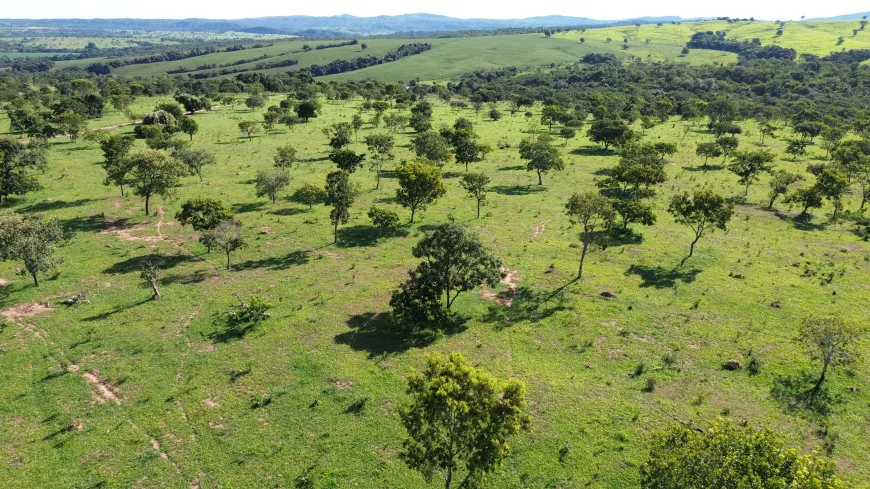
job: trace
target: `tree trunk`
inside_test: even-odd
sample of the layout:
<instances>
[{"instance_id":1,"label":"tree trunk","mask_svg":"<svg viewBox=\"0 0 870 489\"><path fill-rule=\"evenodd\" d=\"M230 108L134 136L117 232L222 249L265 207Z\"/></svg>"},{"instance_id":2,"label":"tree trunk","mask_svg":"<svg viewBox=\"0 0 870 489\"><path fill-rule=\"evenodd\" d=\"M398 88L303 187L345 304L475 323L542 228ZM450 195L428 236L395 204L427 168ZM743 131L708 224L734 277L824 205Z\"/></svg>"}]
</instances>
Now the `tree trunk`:
<instances>
[{"instance_id":1,"label":"tree trunk","mask_svg":"<svg viewBox=\"0 0 870 489\"><path fill-rule=\"evenodd\" d=\"M374 189L378 190L379 188L380 181L381 177L381 170L380 165L379 165L376 170L376 188Z\"/></svg>"},{"instance_id":2,"label":"tree trunk","mask_svg":"<svg viewBox=\"0 0 870 489\"><path fill-rule=\"evenodd\" d=\"M33 279L34 283L34 285L38 287L39 285L37 274L36 272L31 272L31 275Z\"/></svg>"},{"instance_id":3,"label":"tree trunk","mask_svg":"<svg viewBox=\"0 0 870 489\"><path fill-rule=\"evenodd\" d=\"M537 171L538 179L538 185L542 185L542 173L539 169L539 171Z\"/></svg>"},{"instance_id":4,"label":"tree trunk","mask_svg":"<svg viewBox=\"0 0 870 489\"><path fill-rule=\"evenodd\" d=\"M338 243L337 242L337 233L338 221L335 221L334 224L334 244Z\"/></svg>"},{"instance_id":5,"label":"tree trunk","mask_svg":"<svg viewBox=\"0 0 870 489\"><path fill-rule=\"evenodd\" d=\"M688 255L682 259L679 266L682 266L687 260L693 256L694 247L699 240L700 236L699 233L690 245L690 250Z\"/></svg>"},{"instance_id":6,"label":"tree trunk","mask_svg":"<svg viewBox=\"0 0 870 489\"><path fill-rule=\"evenodd\" d=\"M448 466L447 471L446 483L445 484L445 489L450 489L451 487L452 480L453 476L453 471L452 466Z\"/></svg>"},{"instance_id":7,"label":"tree trunk","mask_svg":"<svg viewBox=\"0 0 870 489\"><path fill-rule=\"evenodd\" d=\"M410 223L414 223L415 216L416 206L412 206L411 209L411 216Z\"/></svg>"},{"instance_id":8,"label":"tree trunk","mask_svg":"<svg viewBox=\"0 0 870 489\"><path fill-rule=\"evenodd\" d=\"M479 199L477 201L477 216L478 220L480 216L480 209L481 203Z\"/></svg>"},{"instance_id":9,"label":"tree trunk","mask_svg":"<svg viewBox=\"0 0 870 489\"><path fill-rule=\"evenodd\" d=\"M829 364L826 360L823 365L823 368L821 374L811 391L814 393L816 393L820 390L824 383L826 379L826 375Z\"/></svg>"},{"instance_id":10,"label":"tree trunk","mask_svg":"<svg viewBox=\"0 0 870 489\"><path fill-rule=\"evenodd\" d=\"M150 195L145 195L145 211L147 217L149 214L149 209Z\"/></svg>"},{"instance_id":11,"label":"tree trunk","mask_svg":"<svg viewBox=\"0 0 870 489\"><path fill-rule=\"evenodd\" d=\"M589 243L588 240L584 240L583 247L581 253L580 261L577 278L578 280L582 278L582 274L585 257L587 253Z\"/></svg>"},{"instance_id":12,"label":"tree trunk","mask_svg":"<svg viewBox=\"0 0 870 489\"><path fill-rule=\"evenodd\" d=\"M156 280L152 280L151 282L151 286L153 293L151 300L157 300L161 298L161 294L159 290L157 281Z\"/></svg>"},{"instance_id":13,"label":"tree trunk","mask_svg":"<svg viewBox=\"0 0 870 489\"><path fill-rule=\"evenodd\" d=\"M777 199L779 194L774 194L770 199L768 206L767 205L768 209L773 209L774 204L776 199Z\"/></svg>"},{"instance_id":14,"label":"tree trunk","mask_svg":"<svg viewBox=\"0 0 870 489\"><path fill-rule=\"evenodd\" d=\"M125 195L124 186L122 182L119 186L120 186L121 196L124 197Z\"/></svg>"},{"instance_id":15,"label":"tree trunk","mask_svg":"<svg viewBox=\"0 0 870 489\"><path fill-rule=\"evenodd\" d=\"M227 264L226 266L228 270L229 270L231 266L230 259L231 252L230 251L226 251L227 260Z\"/></svg>"}]
</instances>

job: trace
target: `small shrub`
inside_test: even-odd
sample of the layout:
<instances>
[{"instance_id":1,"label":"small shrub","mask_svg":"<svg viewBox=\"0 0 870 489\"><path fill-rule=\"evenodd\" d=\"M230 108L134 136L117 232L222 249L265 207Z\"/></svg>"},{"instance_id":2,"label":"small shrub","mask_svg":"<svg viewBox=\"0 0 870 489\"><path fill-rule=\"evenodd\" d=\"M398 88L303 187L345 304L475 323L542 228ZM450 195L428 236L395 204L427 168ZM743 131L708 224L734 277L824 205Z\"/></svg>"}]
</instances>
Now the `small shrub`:
<instances>
[{"instance_id":1,"label":"small shrub","mask_svg":"<svg viewBox=\"0 0 870 489\"><path fill-rule=\"evenodd\" d=\"M654 392L657 386L657 379L653 378L654 377L649 377L648 379L647 377L643 390L645 392L650 393Z\"/></svg>"}]
</instances>

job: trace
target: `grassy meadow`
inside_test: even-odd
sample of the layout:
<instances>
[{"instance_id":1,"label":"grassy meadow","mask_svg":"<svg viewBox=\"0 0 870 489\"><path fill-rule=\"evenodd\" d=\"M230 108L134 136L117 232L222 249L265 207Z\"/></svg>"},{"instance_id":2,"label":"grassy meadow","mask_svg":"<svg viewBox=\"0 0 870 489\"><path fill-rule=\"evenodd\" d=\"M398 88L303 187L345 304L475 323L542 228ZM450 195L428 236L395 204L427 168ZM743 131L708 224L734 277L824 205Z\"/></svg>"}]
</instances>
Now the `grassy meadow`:
<instances>
[{"instance_id":1,"label":"grassy meadow","mask_svg":"<svg viewBox=\"0 0 870 489\"><path fill-rule=\"evenodd\" d=\"M492 177L490 199L479 220L459 181L465 167L452 163L443 168L448 194L407 225L410 212L395 204L396 181L389 171L376 191L374 173L362 168L350 177L359 190L349 223L340 227L339 244L333 244L328 206L292 203L286 196L305 181L322 186L331 165L323 127L352 118L362 101L325 103L321 117L289 130L284 126L249 140L236 131L239 120L263 120L259 112L225 107L195 116L201 127L191 146L214 152L219 164L204 169L204 181L186 177L176 199L152 201L153 215L144 215L142 200L104 185L99 146L83 141L53 140L42 190L14 200L12 210L54 216L78 234L58 252L66 262L37 289L9 263L0 263L0 305L7 320L0 329L0 440L0 478L9 489L41 487L143 487L194 488L293 487L305 475L319 488L438 488L443 482L426 483L397 458L404 432L395 410L405 399L403 378L426 351L460 352L500 378L520 378L527 384L534 433L517 436L502 474L487 478L489 488L637 488L648 434L677 420L702 422L720 415L771 427L804 451L822 446L818 418L775 401L770 394L776 378L814 368L794 341L801 318L821 311L866 323L870 244L856 237L851 219L829 224L829 203L808 222L795 222L796 209L767 210L767 177L752 187L745 202L736 176L715 165L706 173L694 153L696 143L714 138L703 129L674 119L647 132L646 141L677 141L680 152L667 160L668 181L654 200L659 223L652 227L635 226L638 240L591 253L581 281L575 282L578 234L563 212L570 194L593 189L596 173L619 159L580 136L563 146L566 170L544 175L543 187L525 168L515 149L528 130L547 130L521 113L496 122L436 103L435 126L466 116L484 141L497 149L471 168ZM462 330L431 339L413 339L391 329L386 318L390 293L417 263L409 251L428 229L451 218L479 234L513 272L516 290L509 308L479 290L461 295L454 308L467 319ZM831 376L830 388L843 399L823 422L839 437L832 454L847 487L870 487L870 394L865 387L870 365ZM228 202L246 229L249 246L234 254L230 271L219 253L207 254L196 233L173 220L185 199L209 196ZM671 195L707 187L734 199L738 208L728 230L704 235L686 266L675 268L688 249L692 233L665 212ZM299 150L290 187L276 204L255 197L252 181L257 170L271 167L276 148L289 143ZM235 296L262 295L273 304L272 317L244 335L227 330L224 320ZM161 301L152 301L138 274L142 262L158 253L166 257ZM406 222L399 234L380 237L365 215L372 204L395 209ZM814 145L805 161L782 159L786 129L764 146L780 155L775 166L799 171L824 153ZM468 40L451 38L426 54L381 67L407 79L402 63L415 63ZM762 360L759 375L721 368L729 358L746 363L753 354ZM411 158L409 129L397 135L396 163ZM740 138L742 149L759 147L757 131L750 125ZM67 309L57 303L82 291L92 302ZM29 317L20 305L47 301L53 308ZM363 136L381 131L366 125L351 148L364 152ZM541 44L585 47L558 36ZM94 126L117 124L119 115L110 114ZM658 380L654 392L642 392L648 377ZM845 208L856 209L859 197L850 194ZM629 376L643 362L646 373ZM136 102L151 107L160 100Z\"/></svg>"}]
</instances>

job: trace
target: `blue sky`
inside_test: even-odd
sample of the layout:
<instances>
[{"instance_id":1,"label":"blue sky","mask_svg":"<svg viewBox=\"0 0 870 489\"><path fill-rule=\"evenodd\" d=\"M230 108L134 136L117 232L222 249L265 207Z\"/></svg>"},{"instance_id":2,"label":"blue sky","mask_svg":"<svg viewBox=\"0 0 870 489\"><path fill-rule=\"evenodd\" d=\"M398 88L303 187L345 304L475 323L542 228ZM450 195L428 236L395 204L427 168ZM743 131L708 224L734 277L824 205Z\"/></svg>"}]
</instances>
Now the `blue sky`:
<instances>
[{"instance_id":1,"label":"blue sky","mask_svg":"<svg viewBox=\"0 0 870 489\"><path fill-rule=\"evenodd\" d=\"M319 16L345 14L364 16L389 15L418 12L434 13L456 17L514 18L547 15L561 15L587 17L598 19L616 19L644 16L678 15L684 17L712 17L716 16L749 17L771 20L798 20L802 15L808 18L833 16L870 10L870 4L867 0L795 1L771 0L733 0L725 2L690 0L627 0L615 1L541 0L530 2L515 0L440 0L436 2L413 2L394 0L362 0L294 1L259 0L255 2L242 2L191 0L159 0L137 1L102 0L40 0L16 1L8 0L0 11L0 18L182 18L197 17L221 19L268 16L303 15Z\"/></svg>"}]
</instances>

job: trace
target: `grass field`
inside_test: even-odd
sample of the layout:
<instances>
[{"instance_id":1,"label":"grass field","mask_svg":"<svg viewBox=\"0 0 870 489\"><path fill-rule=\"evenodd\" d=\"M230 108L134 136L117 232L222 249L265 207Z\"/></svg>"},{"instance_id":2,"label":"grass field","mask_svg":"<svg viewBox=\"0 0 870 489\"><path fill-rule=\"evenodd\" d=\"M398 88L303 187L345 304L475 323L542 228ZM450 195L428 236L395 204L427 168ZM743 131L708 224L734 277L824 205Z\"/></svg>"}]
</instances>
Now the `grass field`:
<instances>
[{"instance_id":1,"label":"grass field","mask_svg":"<svg viewBox=\"0 0 870 489\"><path fill-rule=\"evenodd\" d=\"M220 164L205 169L205 182L187 177L176 200L154 202L155 215L145 216L141 200L103 186L100 149L85 141L54 140L41 191L15 200L13 210L56 216L78 235L59 252L66 260L57 276L36 289L8 263L0 264L0 303L6 315L22 304L48 300L54 309L6 323L0 331L0 440L0 477L8 488L59 487L293 487L299 474L309 474L318 488L430 487L396 457L404 432L394 409L404 401L403 378L426 351L459 351L499 377L515 377L527 382L535 432L517 437L503 474L488 478L489 488L636 488L648 434L678 419L702 422L721 415L772 428L806 451L821 445L816 419L774 402L769 392L777 375L797 374L812 366L793 341L801 318L822 311L866 323L870 245L854 235L850 220L828 225L828 206L807 224L793 221L795 210L766 211L766 179L752 187L744 204L736 177L724 170L699 171L694 145L713 136L672 121L650 130L646 139L677 141L681 150L667 163L668 180L655 200L658 225L639 229L643 240L590 254L582 282L570 283L576 271L578 231L562 212L571 193L594 189L595 173L619 159L581 137L567 143L565 172L545 175L542 188L518 159L516 147L530 124L520 115L493 122L437 105L435 125L463 116L472 119L484 143L509 143L472 168L493 178L490 202L480 220L459 185L462 166L445 166L447 195L396 236L379 238L364 214L373 203L395 209L406 221L410 213L395 203L396 182L389 173L378 191L372 173L362 169L351 177L361 191L335 246L326 206L310 209L282 198L277 205L255 197L251 180L258 169L270 168L276 147L292 143L303 161L292 168L291 191L304 182L322 185L330 165L323 127L350 119L360 102L325 104L322 116L289 132L284 128L248 141L237 134L236 123L261 114L224 108L195 116L202 127L192 146L214 151ZM477 291L460 296L455 308L468 319L463 331L418 344L387 327L388 295L417 263L409 251L425 231L451 217L479 234L515 274L517 290L511 308L495 304ZM825 423L840 437L832 454L848 488L870 487L870 394L864 387L870 368L864 363L852 373L833 375L830 388L844 399ZM184 199L213 196L231 204L247 230L250 247L235 254L233 270L224 270L222 255L205 253L192 231L172 219ZM674 268L688 248L691 233L666 214L666 203L674 193L708 187L739 202L728 231L705 236L684 268ZM261 294L274 304L273 317L241 338L226 334L223 318L235 295ZM151 301L138 276L143 259L158 252L168 256L161 301ZM721 369L728 358L746 362L751 353L762 358L760 375ZM73 308L56 307L57 301L82 291L93 302ZM397 161L410 158L408 133L398 134ZM755 148L758 135L748 126L740 145ZM806 163L779 159L775 166L800 171ZM661 368L665 354L676 355L680 369ZM641 392L648 376L659 380L654 393ZM648 372L636 379L628 376L643 361ZM774 139L767 148L781 154L785 143ZM266 407L251 408L267 394L273 400ZM617 295L612 301L598 296L605 289ZM858 199L852 194L845 207L856 208ZM578 45L558 38L539 42ZM94 125L115 123L112 115ZM358 138L378 130L365 127Z\"/></svg>"}]
</instances>

